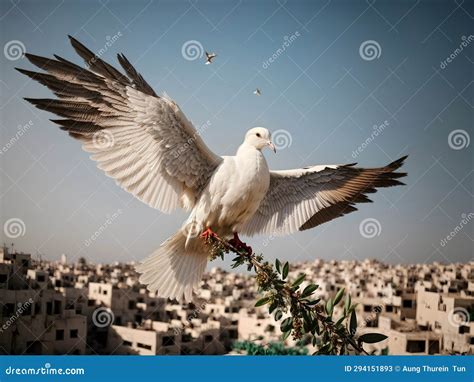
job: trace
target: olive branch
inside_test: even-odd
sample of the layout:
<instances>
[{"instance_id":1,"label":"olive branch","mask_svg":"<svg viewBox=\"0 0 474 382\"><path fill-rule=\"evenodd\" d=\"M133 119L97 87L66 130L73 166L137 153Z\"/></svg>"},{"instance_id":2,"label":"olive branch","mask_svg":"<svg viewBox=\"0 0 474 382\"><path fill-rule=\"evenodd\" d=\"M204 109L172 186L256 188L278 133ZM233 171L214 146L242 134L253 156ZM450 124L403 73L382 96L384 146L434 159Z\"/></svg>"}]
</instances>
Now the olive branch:
<instances>
[{"instance_id":1,"label":"olive branch","mask_svg":"<svg viewBox=\"0 0 474 382\"><path fill-rule=\"evenodd\" d=\"M357 304L352 304L350 295L345 293L345 288L340 289L333 298L329 298L325 303L314 296L314 292L320 287L316 284L311 283L301 290L301 284L306 280L306 274L302 273L294 280L289 281L288 277L290 266L288 262L282 263L277 259L274 265L265 260L261 254L257 255L244 249L239 249L216 235L210 235L205 239L211 250L210 261L219 258L224 259L225 254L232 253L236 255L232 260L232 269L246 264L248 270L256 273L257 290L264 296L256 302L255 307L268 305L268 312L279 322L283 342L291 335L294 340L298 340L307 335L311 336L312 345L318 349L313 355L369 354L363 347L363 343L375 343L385 340L388 336L378 333L357 334L358 323L355 311ZM343 306L343 314L339 317L334 317L334 308L338 305Z\"/></svg>"}]
</instances>

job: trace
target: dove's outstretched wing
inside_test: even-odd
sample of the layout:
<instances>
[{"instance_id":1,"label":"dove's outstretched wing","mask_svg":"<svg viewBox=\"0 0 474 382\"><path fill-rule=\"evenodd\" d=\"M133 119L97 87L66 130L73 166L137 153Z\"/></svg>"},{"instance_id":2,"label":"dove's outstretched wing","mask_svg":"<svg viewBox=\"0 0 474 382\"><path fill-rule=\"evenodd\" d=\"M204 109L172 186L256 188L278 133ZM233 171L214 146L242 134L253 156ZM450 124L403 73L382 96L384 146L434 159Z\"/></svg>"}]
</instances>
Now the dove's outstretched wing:
<instances>
[{"instance_id":1,"label":"dove's outstretched wing","mask_svg":"<svg viewBox=\"0 0 474 382\"><path fill-rule=\"evenodd\" d=\"M281 235L309 229L338 217L357 210L354 204L359 203L371 202L366 194L377 192L376 187L387 187L404 184L397 179L406 175L406 173L395 172L403 163L405 156L384 167L367 169L354 167L355 164L323 166L316 166L307 168L281 171L272 171L269 189L259 208L252 219L247 223L242 232L248 235L261 234Z\"/></svg>"},{"instance_id":2,"label":"dove's outstretched wing","mask_svg":"<svg viewBox=\"0 0 474 382\"><path fill-rule=\"evenodd\" d=\"M52 112L63 118L53 121L75 138L83 142L83 150L93 153L91 157L106 174L114 178L119 185L147 204L165 212L170 212L178 206L183 197L191 207L222 159L209 150L195 129L174 102L166 97L159 97L123 55L118 55L118 60L125 71L125 75L102 60L75 39L70 37L74 49L85 60L88 70L57 56L53 59L27 54L27 58L46 73L40 73L18 69L22 73L46 86L54 92L58 99L26 99L39 108Z\"/></svg>"}]
</instances>

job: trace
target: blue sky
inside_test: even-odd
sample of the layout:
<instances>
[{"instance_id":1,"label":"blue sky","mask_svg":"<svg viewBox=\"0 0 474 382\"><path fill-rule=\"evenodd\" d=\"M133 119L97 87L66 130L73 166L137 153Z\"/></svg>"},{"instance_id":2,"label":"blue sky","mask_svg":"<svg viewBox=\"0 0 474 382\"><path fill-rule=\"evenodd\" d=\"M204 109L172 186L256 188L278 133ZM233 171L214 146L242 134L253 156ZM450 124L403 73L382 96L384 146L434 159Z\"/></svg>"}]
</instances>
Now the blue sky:
<instances>
[{"instance_id":1,"label":"blue sky","mask_svg":"<svg viewBox=\"0 0 474 382\"><path fill-rule=\"evenodd\" d=\"M374 204L362 205L359 211L309 231L282 238L255 237L247 241L267 257L292 260L376 258L395 263L472 261L474 229L471 221L461 221L473 211L472 143L473 109L473 82L472 3L409 1L252 1L74 1L6 1L1 2L1 107L0 206L2 226L12 219L20 219L22 235L16 238L2 230L1 240L25 251L55 259L65 252L72 260L82 255L94 262L130 261L144 258L180 226L186 215L182 211L167 216L137 201L101 173L78 144L48 121L53 115L36 110L21 97L50 97L49 91L14 71L13 67L33 68L10 48L23 45L28 52L50 57L54 53L82 64L69 45L67 34L73 35L96 53L108 46L102 58L115 64L115 53L123 52L158 93L166 91L197 126L207 123L202 136L211 149L220 154L234 154L248 128L261 125L272 131L285 130L292 145L266 156L272 169L294 168L308 165L357 162L362 166L381 166L405 154L410 155L405 167L407 186L381 190L373 196ZM204 65L204 59L190 60L183 57L182 46L191 39L218 55L212 65ZM365 238L359 230L364 219L375 219L379 227L375 238ZM388 125L362 150L357 150L385 120ZM375 47L375 56L367 55L359 50L364 43ZM85 244L101 226L106 228L89 246ZM461 227L445 245L441 243L456 227ZM25 132L7 148L6 143L18 136L19 129ZM258 87L263 92L259 98L252 93ZM283 44L291 38L292 42L281 52ZM268 65L264 64L271 56L277 57Z\"/></svg>"}]
</instances>

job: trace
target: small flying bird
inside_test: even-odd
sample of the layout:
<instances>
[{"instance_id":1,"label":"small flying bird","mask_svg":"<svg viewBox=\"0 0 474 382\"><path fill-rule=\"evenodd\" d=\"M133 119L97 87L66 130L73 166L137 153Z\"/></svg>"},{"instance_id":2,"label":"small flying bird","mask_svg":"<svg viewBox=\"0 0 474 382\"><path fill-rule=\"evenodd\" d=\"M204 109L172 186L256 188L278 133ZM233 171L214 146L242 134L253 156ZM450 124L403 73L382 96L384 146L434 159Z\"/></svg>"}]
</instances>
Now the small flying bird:
<instances>
[{"instance_id":1,"label":"small flying bird","mask_svg":"<svg viewBox=\"0 0 474 382\"><path fill-rule=\"evenodd\" d=\"M116 180L117 184L151 207L169 213L179 207L191 212L184 225L136 268L141 275L139 280L151 291L157 291L159 296L190 302L206 267L211 248L201 236L218 235L238 248L252 251L239 238L239 233L250 236L258 234L271 235L285 235L309 229L357 210L354 204L371 202L367 196L378 188L402 185L399 179L407 174L395 171L403 165L406 156L380 168L359 168L354 164L318 165L284 171L270 171L262 151L265 147L275 150L270 131L262 127L249 129L235 155L219 156L211 151L174 101L167 97L158 95L122 54L117 55L125 74L104 61L75 39L70 37L73 48L90 65L87 70L55 54L54 60L26 53L28 60L45 72L17 69L22 73L48 87L58 98L54 99L26 99L38 108L57 114L61 119L51 120L80 142L84 150L91 153L99 168ZM97 134L110 137L108 144L97 142Z\"/></svg>"},{"instance_id":2,"label":"small flying bird","mask_svg":"<svg viewBox=\"0 0 474 382\"><path fill-rule=\"evenodd\" d=\"M255 88L257 89L252 93L258 96L262 95L261 94L261 92L259 88Z\"/></svg>"},{"instance_id":3,"label":"small flying bird","mask_svg":"<svg viewBox=\"0 0 474 382\"><path fill-rule=\"evenodd\" d=\"M211 64L213 59L217 56L215 53L208 53L207 51L205 52L206 58L206 63L204 64L208 65Z\"/></svg>"}]
</instances>

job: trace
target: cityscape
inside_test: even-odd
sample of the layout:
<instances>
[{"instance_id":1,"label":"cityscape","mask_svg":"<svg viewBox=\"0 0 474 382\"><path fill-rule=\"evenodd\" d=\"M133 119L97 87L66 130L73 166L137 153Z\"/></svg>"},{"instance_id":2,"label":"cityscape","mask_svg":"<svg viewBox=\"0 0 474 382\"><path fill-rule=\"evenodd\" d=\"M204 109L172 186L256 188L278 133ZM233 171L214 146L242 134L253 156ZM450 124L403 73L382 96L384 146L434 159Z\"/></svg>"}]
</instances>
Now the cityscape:
<instances>
[{"instance_id":1,"label":"cityscape","mask_svg":"<svg viewBox=\"0 0 474 382\"><path fill-rule=\"evenodd\" d=\"M198 355L247 354L243 346L235 346L246 342L263 346L273 344L304 349L304 354L311 354L316 348L305 338L295 341L290 337L282 343L279 325L264 307L254 307L259 297L254 277L248 274L240 274L214 268L205 274L192 304L182 304L161 298L145 289L139 282L133 263L90 264L83 257L71 264L64 254L59 261L51 262L4 246L0 251L0 354L153 355ZM474 262L451 264L388 265L376 260L352 261L315 261L292 264L289 276L294 279L301 272L307 273L307 280L320 285L315 295L323 300L334 296L340 288L345 288L357 305L358 333L369 331L385 334L388 338L381 343L365 345L372 354L419 355L452 354L472 354L474 350Z\"/></svg>"}]
</instances>

